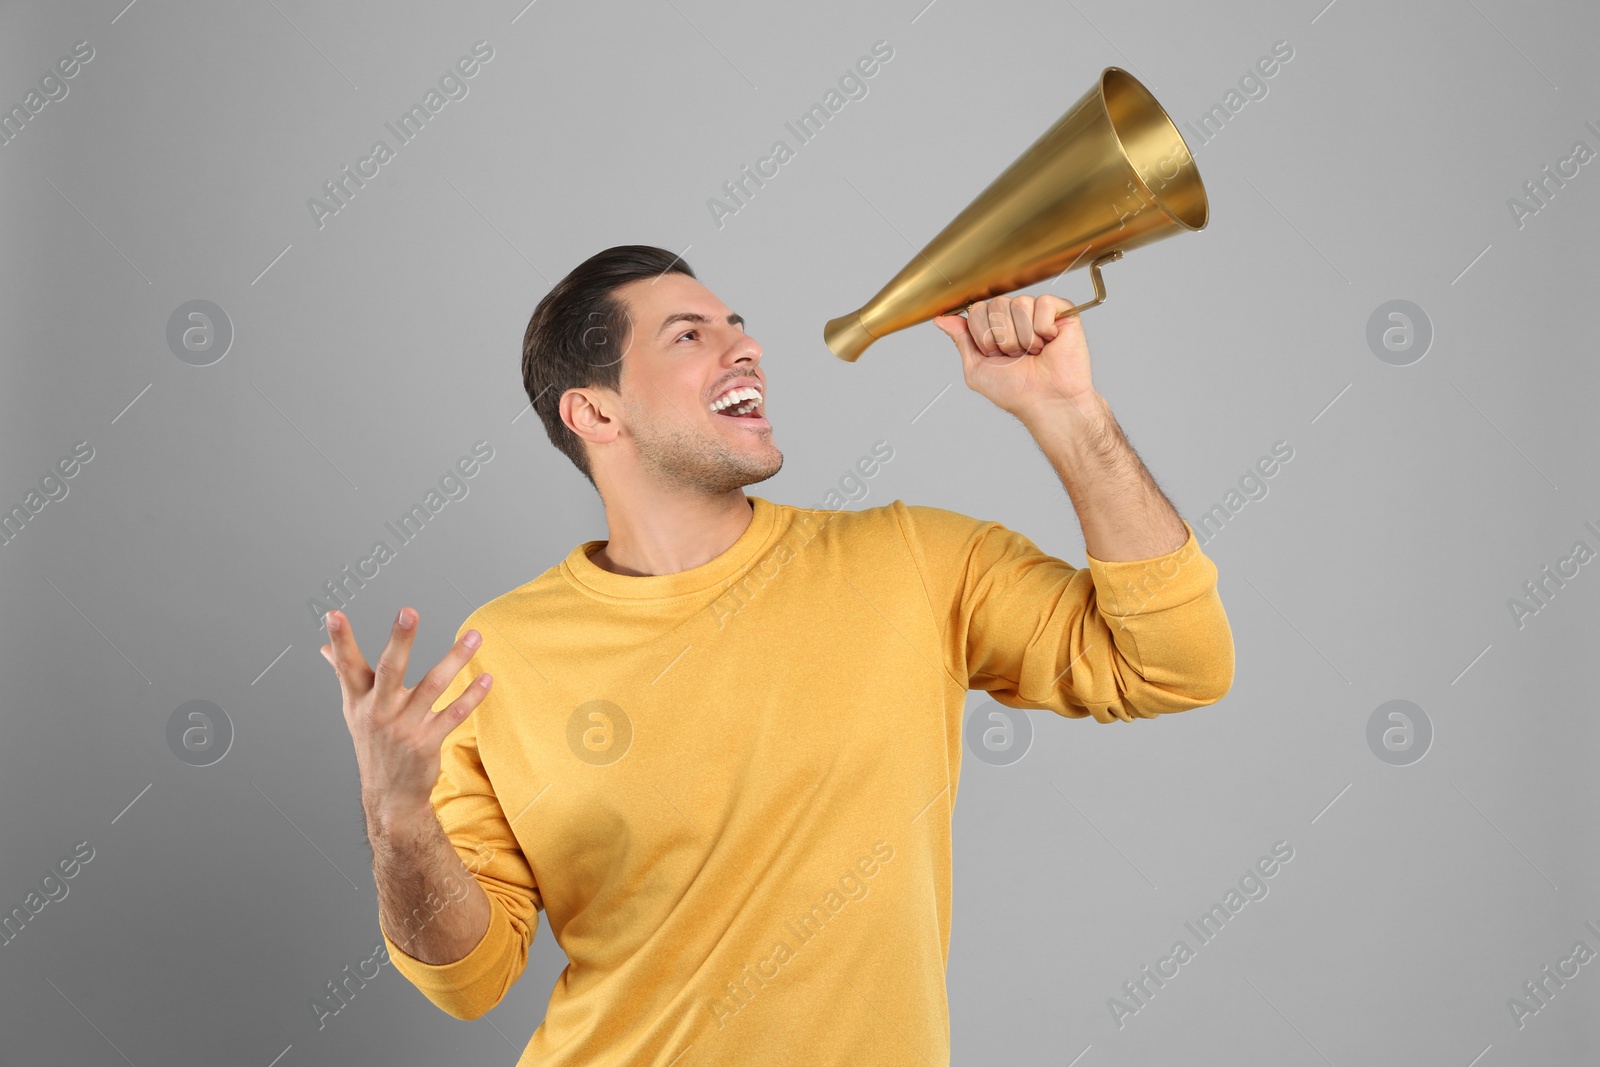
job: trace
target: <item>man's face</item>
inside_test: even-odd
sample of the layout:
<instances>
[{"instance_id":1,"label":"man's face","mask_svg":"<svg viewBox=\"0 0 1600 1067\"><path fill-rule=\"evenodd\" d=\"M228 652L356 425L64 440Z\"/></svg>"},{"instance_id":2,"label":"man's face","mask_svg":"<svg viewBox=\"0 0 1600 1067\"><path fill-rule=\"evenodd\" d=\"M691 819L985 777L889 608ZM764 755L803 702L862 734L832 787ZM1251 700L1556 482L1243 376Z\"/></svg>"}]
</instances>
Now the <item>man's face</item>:
<instances>
[{"instance_id":1,"label":"man's face","mask_svg":"<svg viewBox=\"0 0 1600 1067\"><path fill-rule=\"evenodd\" d=\"M641 470L658 483L717 495L771 478L783 465L765 414L766 384L760 365L763 349L743 328L743 321L697 280L676 272L619 286L614 295L627 307L632 331L621 362L622 426L613 447L630 439ZM753 400L726 402L731 390L756 390Z\"/></svg>"}]
</instances>

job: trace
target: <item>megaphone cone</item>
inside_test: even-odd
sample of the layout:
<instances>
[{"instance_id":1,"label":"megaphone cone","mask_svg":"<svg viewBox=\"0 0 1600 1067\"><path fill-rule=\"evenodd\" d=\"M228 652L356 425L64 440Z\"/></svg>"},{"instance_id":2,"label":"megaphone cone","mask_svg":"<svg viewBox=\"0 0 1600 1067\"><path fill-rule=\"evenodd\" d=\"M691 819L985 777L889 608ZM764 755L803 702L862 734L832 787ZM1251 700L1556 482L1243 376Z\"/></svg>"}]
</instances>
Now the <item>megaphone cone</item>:
<instances>
[{"instance_id":1,"label":"megaphone cone","mask_svg":"<svg viewBox=\"0 0 1600 1067\"><path fill-rule=\"evenodd\" d=\"M853 363L875 339L944 314L958 313L974 302L1014 291L1077 266L1089 264L1097 298L1061 314L1077 313L1105 300L1099 268L1125 252L1179 232L1199 230L1208 222L1208 201L1192 156L1174 124L1147 89L1125 70L1107 66L1094 86L960 213L864 307L826 323L824 341L837 357Z\"/></svg>"}]
</instances>

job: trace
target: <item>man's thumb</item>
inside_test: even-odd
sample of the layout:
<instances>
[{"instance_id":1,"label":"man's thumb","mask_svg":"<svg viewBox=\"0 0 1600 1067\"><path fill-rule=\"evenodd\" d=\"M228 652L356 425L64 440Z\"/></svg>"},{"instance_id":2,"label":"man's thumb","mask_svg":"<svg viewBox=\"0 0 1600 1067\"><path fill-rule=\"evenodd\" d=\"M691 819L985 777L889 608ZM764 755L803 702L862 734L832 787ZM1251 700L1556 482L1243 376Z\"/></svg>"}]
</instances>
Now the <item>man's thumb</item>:
<instances>
[{"instance_id":1,"label":"man's thumb","mask_svg":"<svg viewBox=\"0 0 1600 1067\"><path fill-rule=\"evenodd\" d=\"M932 321L939 329L952 339L964 364L970 362L975 358L977 351L970 334L967 319L959 315L936 316Z\"/></svg>"},{"instance_id":2,"label":"man's thumb","mask_svg":"<svg viewBox=\"0 0 1600 1067\"><path fill-rule=\"evenodd\" d=\"M934 318L932 323L954 341L959 349L963 347L962 343L967 333L967 326L966 321L961 315L941 315Z\"/></svg>"}]
</instances>

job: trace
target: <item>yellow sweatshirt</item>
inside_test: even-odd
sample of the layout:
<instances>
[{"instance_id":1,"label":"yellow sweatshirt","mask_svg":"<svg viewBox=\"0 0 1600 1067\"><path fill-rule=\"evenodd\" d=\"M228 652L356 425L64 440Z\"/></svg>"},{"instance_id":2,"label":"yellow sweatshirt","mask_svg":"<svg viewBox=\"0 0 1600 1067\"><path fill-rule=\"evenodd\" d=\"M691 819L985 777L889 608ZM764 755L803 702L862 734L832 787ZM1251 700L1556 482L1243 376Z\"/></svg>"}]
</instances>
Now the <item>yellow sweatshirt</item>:
<instances>
[{"instance_id":1,"label":"yellow sweatshirt","mask_svg":"<svg viewBox=\"0 0 1600 1067\"><path fill-rule=\"evenodd\" d=\"M752 522L729 549L703 566L664 576L619 576L588 558L606 542L583 542L560 564L473 612L462 626L480 630L484 644L433 707L443 709L482 671L495 675L490 695L446 738L432 803L450 840L491 901L491 919L481 942L459 961L428 966L383 933L390 961L436 1005L456 1018L475 1019L494 1007L523 972L541 909L569 960L521 1062L549 1067L745 1067L751 1063L947 1065L951 1054L946 979L951 928L951 833L968 689L985 690L1002 704L1110 724L1216 703L1231 687L1235 651L1212 564L1194 540L1155 560L1068 565L1002 525L934 507L894 503L858 512L790 507L752 496Z\"/></svg>"}]
</instances>

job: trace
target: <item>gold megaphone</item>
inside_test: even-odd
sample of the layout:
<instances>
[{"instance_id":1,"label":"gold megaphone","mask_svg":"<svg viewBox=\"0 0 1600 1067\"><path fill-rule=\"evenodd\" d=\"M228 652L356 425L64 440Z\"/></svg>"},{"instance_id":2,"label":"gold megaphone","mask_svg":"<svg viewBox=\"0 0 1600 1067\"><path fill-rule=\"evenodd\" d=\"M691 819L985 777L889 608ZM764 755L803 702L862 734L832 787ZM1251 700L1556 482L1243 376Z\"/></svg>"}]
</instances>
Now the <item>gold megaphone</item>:
<instances>
[{"instance_id":1,"label":"gold megaphone","mask_svg":"<svg viewBox=\"0 0 1600 1067\"><path fill-rule=\"evenodd\" d=\"M875 339L941 315L962 312L973 302L1008 293L1088 261L1096 298L1057 315L1057 319L1097 305L1106 299L1099 268L1130 250L1179 232L1199 230L1208 222L1208 201L1193 157L1169 116L1141 83L1119 67L1105 67L1096 84L954 219L864 307L827 323L823 339L837 357L853 363Z\"/></svg>"}]
</instances>

